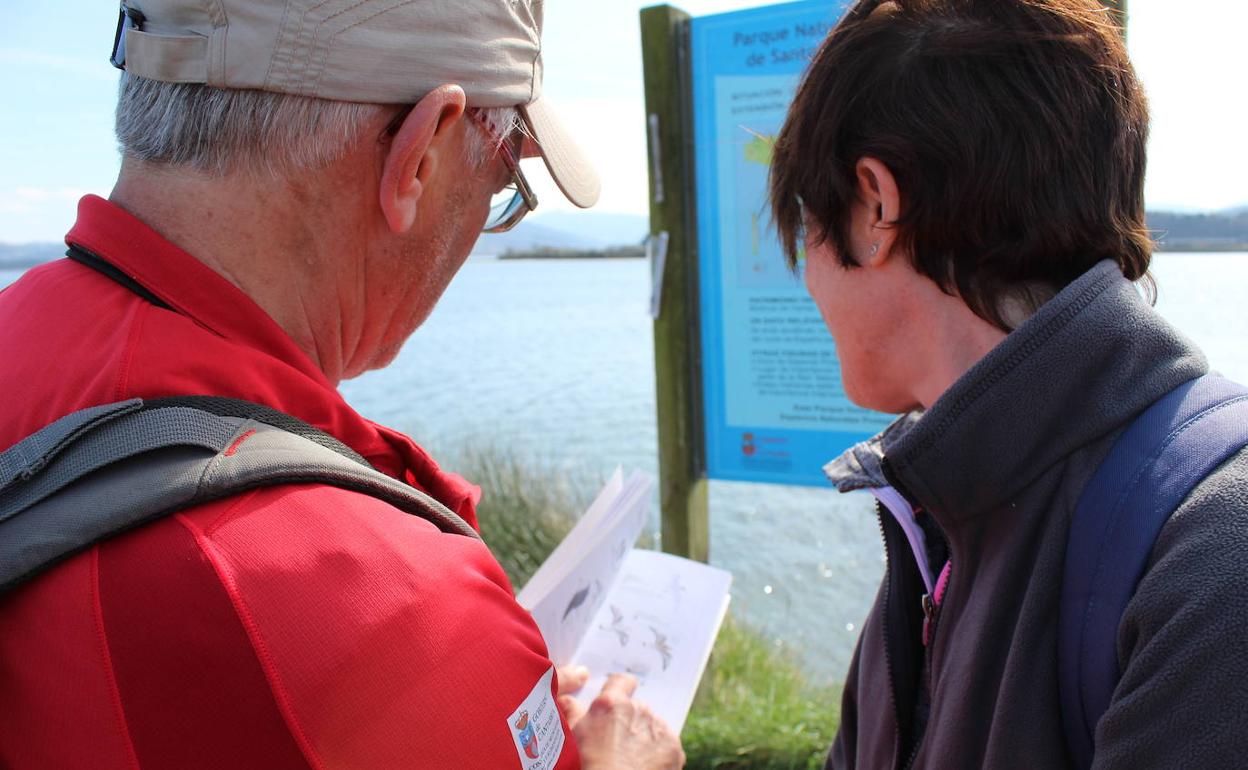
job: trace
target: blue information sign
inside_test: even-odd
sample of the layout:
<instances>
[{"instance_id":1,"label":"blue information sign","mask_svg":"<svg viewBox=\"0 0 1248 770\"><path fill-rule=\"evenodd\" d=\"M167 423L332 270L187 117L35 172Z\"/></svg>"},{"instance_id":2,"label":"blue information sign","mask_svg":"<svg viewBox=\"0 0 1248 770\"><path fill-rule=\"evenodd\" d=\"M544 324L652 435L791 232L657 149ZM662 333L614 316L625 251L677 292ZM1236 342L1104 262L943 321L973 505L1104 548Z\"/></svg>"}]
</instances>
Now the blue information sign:
<instances>
[{"instance_id":1,"label":"blue information sign","mask_svg":"<svg viewBox=\"0 0 1248 770\"><path fill-rule=\"evenodd\" d=\"M691 30L701 308L707 472L711 478L805 485L826 485L821 466L849 446L880 431L892 417L854 407L843 392L834 344L800 278L787 268L769 219L767 180L773 138L778 132L803 69L849 3L823 2L801 2L693 19Z\"/></svg>"}]
</instances>

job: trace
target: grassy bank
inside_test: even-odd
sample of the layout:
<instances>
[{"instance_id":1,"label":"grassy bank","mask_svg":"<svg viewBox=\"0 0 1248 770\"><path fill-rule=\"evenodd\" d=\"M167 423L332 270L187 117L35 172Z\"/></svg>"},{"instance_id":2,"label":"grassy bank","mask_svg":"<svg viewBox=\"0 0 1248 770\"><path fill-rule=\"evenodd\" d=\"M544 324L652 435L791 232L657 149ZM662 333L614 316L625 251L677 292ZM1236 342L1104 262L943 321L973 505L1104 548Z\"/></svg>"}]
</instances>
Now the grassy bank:
<instances>
[{"instance_id":1,"label":"grassy bank","mask_svg":"<svg viewBox=\"0 0 1248 770\"><path fill-rule=\"evenodd\" d=\"M720 633L682 736L690 770L803 770L820 767L837 725L839 695L834 689L810 686L795 660L776 649L770 641L730 616ZM483 487L484 495L479 514L482 534L516 587L522 586L565 534L598 487L599 479L572 479L503 451L477 450L465 454L458 464L465 474Z\"/></svg>"}]
</instances>

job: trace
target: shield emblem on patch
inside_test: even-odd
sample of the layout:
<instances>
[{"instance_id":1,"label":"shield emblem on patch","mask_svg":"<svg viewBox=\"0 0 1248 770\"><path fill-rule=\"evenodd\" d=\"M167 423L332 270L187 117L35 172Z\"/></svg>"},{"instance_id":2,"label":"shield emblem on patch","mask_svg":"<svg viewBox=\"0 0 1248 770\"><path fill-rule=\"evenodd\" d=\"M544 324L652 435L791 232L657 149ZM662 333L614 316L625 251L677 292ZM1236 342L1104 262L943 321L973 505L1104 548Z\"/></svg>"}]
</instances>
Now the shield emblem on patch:
<instances>
[{"instance_id":1,"label":"shield emblem on patch","mask_svg":"<svg viewBox=\"0 0 1248 770\"><path fill-rule=\"evenodd\" d=\"M522 711L514 726L517 731L518 739L520 744L523 748L525 755L531 759L536 759L539 757L537 740L534 728L527 711Z\"/></svg>"}]
</instances>

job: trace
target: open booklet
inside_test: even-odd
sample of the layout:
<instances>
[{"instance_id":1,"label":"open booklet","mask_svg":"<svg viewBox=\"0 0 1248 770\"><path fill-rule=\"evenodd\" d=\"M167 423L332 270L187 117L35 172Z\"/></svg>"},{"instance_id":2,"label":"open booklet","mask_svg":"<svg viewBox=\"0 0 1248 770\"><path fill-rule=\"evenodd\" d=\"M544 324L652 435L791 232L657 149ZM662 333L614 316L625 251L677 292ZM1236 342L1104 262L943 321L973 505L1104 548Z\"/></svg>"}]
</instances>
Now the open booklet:
<instances>
[{"instance_id":1,"label":"open booklet","mask_svg":"<svg viewBox=\"0 0 1248 770\"><path fill-rule=\"evenodd\" d=\"M518 602L531 612L546 641L551 659L559 666L575 663L588 666L592 678L576 696L587 707L611 673L630 673L640 682L635 695L678 732L682 727L728 605L731 573L685 558L633 548L648 518L655 481L651 475L635 471L626 481L618 468L584 515L517 596Z\"/></svg>"}]
</instances>

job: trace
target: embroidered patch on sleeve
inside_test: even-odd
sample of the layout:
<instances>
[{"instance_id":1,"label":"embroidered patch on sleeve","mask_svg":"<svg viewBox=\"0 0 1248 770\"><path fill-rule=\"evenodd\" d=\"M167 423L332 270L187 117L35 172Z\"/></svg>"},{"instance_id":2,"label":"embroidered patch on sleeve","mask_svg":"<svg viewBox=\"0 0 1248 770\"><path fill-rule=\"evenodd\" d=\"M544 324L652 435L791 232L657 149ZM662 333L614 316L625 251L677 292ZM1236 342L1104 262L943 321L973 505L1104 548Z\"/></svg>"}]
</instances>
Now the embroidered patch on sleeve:
<instances>
[{"instance_id":1,"label":"embroidered patch on sleeve","mask_svg":"<svg viewBox=\"0 0 1248 770\"><path fill-rule=\"evenodd\" d=\"M519 756L522 770L550 770L555 767L564 744L564 735L558 709L551 692L554 670L553 665L539 680L530 693L508 719L508 729L514 740Z\"/></svg>"}]
</instances>

